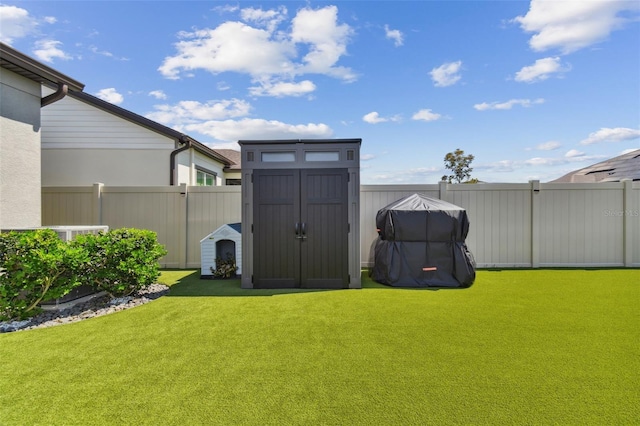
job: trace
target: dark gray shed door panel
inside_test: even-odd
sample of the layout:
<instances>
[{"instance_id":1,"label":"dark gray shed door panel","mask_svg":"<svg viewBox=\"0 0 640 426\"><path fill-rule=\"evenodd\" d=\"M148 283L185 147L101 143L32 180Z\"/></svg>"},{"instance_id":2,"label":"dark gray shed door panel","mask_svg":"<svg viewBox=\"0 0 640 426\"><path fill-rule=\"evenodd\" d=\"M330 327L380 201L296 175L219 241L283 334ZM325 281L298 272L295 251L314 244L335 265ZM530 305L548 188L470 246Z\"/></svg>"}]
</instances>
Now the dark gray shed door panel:
<instances>
[{"instance_id":1,"label":"dark gray shed door panel","mask_svg":"<svg viewBox=\"0 0 640 426\"><path fill-rule=\"evenodd\" d=\"M254 170L254 286L258 288L282 288L295 287L318 288L348 288L348 173L346 169L291 169L287 170Z\"/></svg>"},{"instance_id":2,"label":"dark gray shed door panel","mask_svg":"<svg viewBox=\"0 0 640 426\"><path fill-rule=\"evenodd\" d=\"M297 287L300 280L300 257L299 242L296 238L295 231L295 224L299 222L300 200L299 196L300 188L299 170L255 170L254 176L254 285L258 288L282 288Z\"/></svg>"},{"instance_id":3,"label":"dark gray shed door panel","mask_svg":"<svg viewBox=\"0 0 640 426\"><path fill-rule=\"evenodd\" d=\"M305 169L300 171L302 179L301 192L301 217L306 226L306 239L301 242L301 286L311 288L348 288L348 181L348 174L346 169Z\"/></svg>"}]
</instances>

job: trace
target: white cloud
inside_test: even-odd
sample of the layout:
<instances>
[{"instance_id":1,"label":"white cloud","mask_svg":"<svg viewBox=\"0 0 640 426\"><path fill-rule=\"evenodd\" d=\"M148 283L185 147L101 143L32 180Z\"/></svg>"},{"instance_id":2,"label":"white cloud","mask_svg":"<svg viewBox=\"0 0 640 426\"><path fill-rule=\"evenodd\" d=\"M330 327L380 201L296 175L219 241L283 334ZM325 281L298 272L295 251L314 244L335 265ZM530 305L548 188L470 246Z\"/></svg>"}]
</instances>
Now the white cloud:
<instances>
[{"instance_id":1,"label":"white cloud","mask_svg":"<svg viewBox=\"0 0 640 426\"><path fill-rule=\"evenodd\" d=\"M513 160L501 160L495 162L487 163L474 166L474 171L484 171L492 173L504 173L513 172L518 166L517 162Z\"/></svg>"},{"instance_id":2,"label":"white cloud","mask_svg":"<svg viewBox=\"0 0 640 426\"><path fill-rule=\"evenodd\" d=\"M548 151L558 149L561 145L559 142L555 141L549 141L540 144L536 146L536 149L544 151Z\"/></svg>"},{"instance_id":3,"label":"white cloud","mask_svg":"<svg viewBox=\"0 0 640 426\"><path fill-rule=\"evenodd\" d=\"M636 151L638 151L639 148L629 148L631 149L626 149L621 152L620 155L622 155L630 153Z\"/></svg>"},{"instance_id":4,"label":"white cloud","mask_svg":"<svg viewBox=\"0 0 640 426\"><path fill-rule=\"evenodd\" d=\"M208 121L195 124L189 124L181 128L188 132L196 132L213 137L218 140L229 141L235 141L245 139L253 139L326 138L330 137L333 133L330 127L322 123L317 124L313 123L293 125L274 120L255 119L245 118L240 120Z\"/></svg>"},{"instance_id":5,"label":"white cloud","mask_svg":"<svg viewBox=\"0 0 640 426\"><path fill-rule=\"evenodd\" d=\"M149 91L149 96L151 96L157 99L162 100L167 99L167 95L161 90L155 90L150 92Z\"/></svg>"},{"instance_id":6,"label":"white cloud","mask_svg":"<svg viewBox=\"0 0 640 426\"><path fill-rule=\"evenodd\" d=\"M393 30L387 25L384 26L386 38L394 41L394 46L398 47L403 45L403 42L404 36L402 32L398 30Z\"/></svg>"},{"instance_id":7,"label":"white cloud","mask_svg":"<svg viewBox=\"0 0 640 426\"><path fill-rule=\"evenodd\" d=\"M432 69L430 73L431 77L434 82L435 86L440 87L445 87L450 86L458 82L461 78L459 73L461 69L462 65L462 61L455 62L446 63L436 68Z\"/></svg>"},{"instance_id":8,"label":"white cloud","mask_svg":"<svg viewBox=\"0 0 640 426\"><path fill-rule=\"evenodd\" d=\"M435 113L430 109L422 109L415 113L412 117L413 120L424 121L429 122L438 120L442 118L442 114Z\"/></svg>"},{"instance_id":9,"label":"white cloud","mask_svg":"<svg viewBox=\"0 0 640 426\"><path fill-rule=\"evenodd\" d=\"M569 158L582 157L586 154L585 153L577 150L575 149L571 149L565 153L565 158Z\"/></svg>"},{"instance_id":10,"label":"white cloud","mask_svg":"<svg viewBox=\"0 0 640 426\"><path fill-rule=\"evenodd\" d=\"M289 58L295 56L295 48L293 44L272 40L271 35L268 31L251 27L241 22L225 22L216 28L179 33L180 41L175 45L178 51L177 55L166 58L158 70L166 77L172 79L179 79L181 72L189 72L200 69L216 74L228 71L239 72L255 76L284 74L293 73L294 65Z\"/></svg>"},{"instance_id":11,"label":"white cloud","mask_svg":"<svg viewBox=\"0 0 640 426\"><path fill-rule=\"evenodd\" d=\"M376 158L376 156L372 154L363 154L360 156L360 160L363 161L368 161Z\"/></svg>"},{"instance_id":12,"label":"white cloud","mask_svg":"<svg viewBox=\"0 0 640 426\"><path fill-rule=\"evenodd\" d=\"M334 5L318 9L306 8L299 10L291 22L290 33L276 30L286 12L285 8L269 11L248 8L241 11L243 17L261 29L242 22L227 21L213 29L207 29L178 33L180 41L175 44L177 55L167 57L158 69L166 78L178 79L200 69L216 74L224 72L236 72L250 75L256 81L286 81L298 76L310 73L327 75L346 81L354 81L357 77L351 69L336 65L339 59L346 54L346 47L353 30L347 25L337 23L337 9ZM304 83L295 89L309 89L309 83ZM305 55L298 59L299 53Z\"/></svg>"},{"instance_id":13,"label":"white cloud","mask_svg":"<svg viewBox=\"0 0 640 426\"><path fill-rule=\"evenodd\" d=\"M297 83L293 82L261 82L260 86L250 87L249 90L250 94L254 96L267 96L280 97L291 96L296 97L305 95L313 92L316 88L315 84L309 80L305 80Z\"/></svg>"},{"instance_id":14,"label":"white cloud","mask_svg":"<svg viewBox=\"0 0 640 426\"><path fill-rule=\"evenodd\" d=\"M565 54L573 52L605 40L612 31L623 28L626 23L637 20L638 15L625 17L620 15L629 12L634 13L640 10L640 4L636 1L602 1L598 0L580 1L564 1L532 0L527 15L515 17L512 22L517 22L525 32L535 33L529 41L530 47L536 51L543 51L556 48Z\"/></svg>"},{"instance_id":15,"label":"white cloud","mask_svg":"<svg viewBox=\"0 0 640 426\"><path fill-rule=\"evenodd\" d=\"M174 105L161 104L153 107L157 110L146 115L146 117L150 119L172 127L213 120L221 120L231 118L244 117L251 111L251 105L245 101L236 98L227 100L213 100L203 103L196 101L181 101Z\"/></svg>"},{"instance_id":16,"label":"white cloud","mask_svg":"<svg viewBox=\"0 0 640 426\"><path fill-rule=\"evenodd\" d=\"M38 24L36 19L30 16L27 10L14 6L0 4L0 41L5 43L11 45L15 39L22 38L31 34L34 32Z\"/></svg>"},{"instance_id":17,"label":"white cloud","mask_svg":"<svg viewBox=\"0 0 640 426\"><path fill-rule=\"evenodd\" d=\"M43 18L43 21L49 24L53 24L57 22L57 18L49 16Z\"/></svg>"},{"instance_id":18,"label":"white cloud","mask_svg":"<svg viewBox=\"0 0 640 426\"><path fill-rule=\"evenodd\" d=\"M257 9L252 7L240 9L241 17L244 21L253 23L261 27L267 28L269 32L273 32L281 22L286 19L287 11L286 7L281 6L278 8L265 11L260 8Z\"/></svg>"},{"instance_id":19,"label":"white cloud","mask_svg":"<svg viewBox=\"0 0 640 426\"><path fill-rule=\"evenodd\" d=\"M335 66L340 57L346 54L346 48L353 31L347 24L337 24L337 18L338 10L336 6L327 6L316 10L308 8L300 10L292 21L291 39L293 43L302 43L307 45L308 53L302 58L303 66L299 67L298 73L315 73L329 75L347 81L355 81L356 75L348 68Z\"/></svg>"},{"instance_id":20,"label":"white cloud","mask_svg":"<svg viewBox=\"0 0 640 426\"><path fill-rule=\"evenodd\" d=\"M397 122L401 121L401 116L397 115L389 117L381 117L378 112L373 111L367 114L362 117L363 121L371 124L375 124L383 122Z\"/></svg>"},{"instance_id":21,"label":"white cloud","mask_svg":"<svg viewBox=\"0 0 640 426\"><path fill-rule=\"evenodd\" d=\"M107 88L101 90L94 95L99 98L113 104L117 105L121 104L124 100L124 96L117 92L115 88Z\"/></svg>"},{"instance_id":22,"label":"white cloud","mask_svg":"<svg viewBox=\"0 0 640 426\"><path fill-rule=\"evenodd\" d=\"M561 65L559 57L546 57L548 58L539 59L532 65L523 67L521 70L516 73L515 80L519 82L532 83L542 81L548 79L553 74L560 74L569 71L572 67Z\"/></svg>"},{"instance_id":23,"label":"white cloud","mask_svg":"<svg viewBox=\"0 0 640 426\"><path fill-rule=\"evenodd\" d=\"M599 130L592 133L585 139L580 142L580 144L585 145L604 142L618 142L632 140L640 138L640 129L622 128L602 128Z\"/></svg>"},{"instance_id":24,"label":"white cloud","mask_svg":"<svg viewBox=\"0 0 640 426\"><path fill-rule=\"evenodd\" d=\"M475 104L474 107L475 109L480 111L491 110L510 110L513 106L518 105L525 107L530 107L531 105L544 103L544 99L540 98L535 100L525 99L512 99L508 101L504 102L496 102L488 103L484 102L480 104Z\"/></svg>"},{"instance_id":25,"label":"white cloud","mask_svg":"<svg viewBox=\"0 0 640 426\"><path fill-rule=\"evenodd\" d=\"M130 59L123 57L117 57L112 53L108 51L103 50L99 50L96 46L90 46L89 49L91 52L107 57L122 61L127 61Z\"/></svg>"},{"instance_id":26,"label":"white cloud","mask_svg":"<svg viewBox=\"0 0 640 426\"><path fill-rule=\"evenodd\" d=\"M388 119L381 117L380 117L378 112L374 111L364 115L362 119L366 122L371 124L375 124L388 121Z\"/></svg>"},{"instance_id":27,"label":"white cloud","mask_svg":"<svg viewBox=\"0 0 640 426\"><path fill-rule=\"evenodd\" d=\"M40 40L36 42L36 48L33 53L39 59L45 62L53 62L54 58L55 59L69 60L73 58L58 47L63 44L59 41L53 40Z\"/></svg>"},{"instance_id":28,"label":"white cloud","mask_svg":"<svg viewBox=\"0 0 640 426\"><path fill-rule=\"evenodd\" d=\"M432 180L438 181L442 175L443 171L442 168L436 167L424 167L422 168L416 168L404 170L400 170L391 172L385 172L374 175L369 178L372 183L397 184L422 182Z\"/></svg>"}]
</instances>

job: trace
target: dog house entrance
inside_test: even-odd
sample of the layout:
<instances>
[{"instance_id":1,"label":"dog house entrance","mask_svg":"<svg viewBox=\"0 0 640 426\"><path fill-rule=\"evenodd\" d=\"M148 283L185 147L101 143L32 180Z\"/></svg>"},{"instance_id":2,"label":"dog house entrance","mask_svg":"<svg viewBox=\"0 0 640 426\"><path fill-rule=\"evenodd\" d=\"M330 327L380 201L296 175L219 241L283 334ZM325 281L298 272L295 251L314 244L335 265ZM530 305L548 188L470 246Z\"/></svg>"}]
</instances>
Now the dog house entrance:
<instances>
[{"instance_id":1,"label":"dog house entrance","mask_svg":"<svg viewBox=\"0 0 640 426\"><path fill-rule=\"evenodd\" d=\"M235 242L230 240L220 240L216 242L216 255L217 259L221 259L224 261L231 259L236 261L236 249Z\"/></svg>"}]
</instances>

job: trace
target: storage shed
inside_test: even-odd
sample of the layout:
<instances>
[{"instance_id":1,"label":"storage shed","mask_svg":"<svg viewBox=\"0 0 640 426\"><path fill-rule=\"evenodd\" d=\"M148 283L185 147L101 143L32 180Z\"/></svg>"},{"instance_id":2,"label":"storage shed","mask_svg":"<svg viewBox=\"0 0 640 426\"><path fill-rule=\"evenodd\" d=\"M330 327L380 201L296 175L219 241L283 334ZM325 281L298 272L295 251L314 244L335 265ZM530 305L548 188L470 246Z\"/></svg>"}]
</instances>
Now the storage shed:
<instances>
[{"instance_id":1,"label":"storage shed","mask_svg":"<svg viewBox=\"0 0 640 426\"><path fill-rule=\"evenodd\" d=\"M465 209L447 202L418 194L414 194L391 203L377 212L376 221L379 235L375 245L374 266L371 276L374 280L387 285L402 287L470 287L475 279L475 262L465 243L465 239L469 230L469 220Z\"/></svg>"},{"instance_id":2,"label":"storage shed","mask_svg":"<svg viewBox=\"0 0 640 426\"><path fill-rule=\"evenodd\" d=\"M361 139L313 139L309 140L241 140L242 170L242 221L248 232L242 234L244 267L242 288L361 288L360 269L359 198L359 154Z\"/></svg>"},{"instance_id":3,"label":"storage shed","mask_svg":"<svg viewBox=\"0 0 640 426\"><path fill-rule=\"evenodd\" d=\"M237 268L236 275L242 275L242 245L241 240L242 232L241 223L232 223L223 225L205 237L200 241L201 249L201 278L210 278L214 276L211 268L216 269L216 258L226 259L228 256L232 256L235 260Z\"/></svg>"}]
</instances>

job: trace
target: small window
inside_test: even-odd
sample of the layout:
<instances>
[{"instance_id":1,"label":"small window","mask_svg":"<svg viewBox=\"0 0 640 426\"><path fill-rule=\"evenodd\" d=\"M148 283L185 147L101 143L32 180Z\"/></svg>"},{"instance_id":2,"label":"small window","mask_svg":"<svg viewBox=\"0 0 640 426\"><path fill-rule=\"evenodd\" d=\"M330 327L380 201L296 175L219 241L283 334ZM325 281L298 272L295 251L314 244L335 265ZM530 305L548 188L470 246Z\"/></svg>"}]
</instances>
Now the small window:
<instances>
[{"instance_id":1,"label":"small window","mask_svg":"<svg viewBox=\"0 0 640 426\"><path fill-rule=\"evenodd\" d=\"M207 173L207 172L201 170L197 170L196 173L196 182L197 186L215 186L216 180L216 175L211 173Z\"/></svg>"},{"instance_id":2,"label":"small window","mask_svg":"<svg viewBox=\"0 0 640 426\"><path fill-rule=\"evenodd\" d=\"M262 162L295 162L295 151L287 151L285 152L262 152L261 157Z\"/></svg>"},{"instance_id":3,"label":"small window","mask_svg":"<svg viewBox=\"0 0 640 426\"><path fill-rule=\"evenodd\" d=\"M312 162L330 161L334 162L335 161L339 161L339 151L305 151L305 161Z\"/></svg>"}]
</instances>

